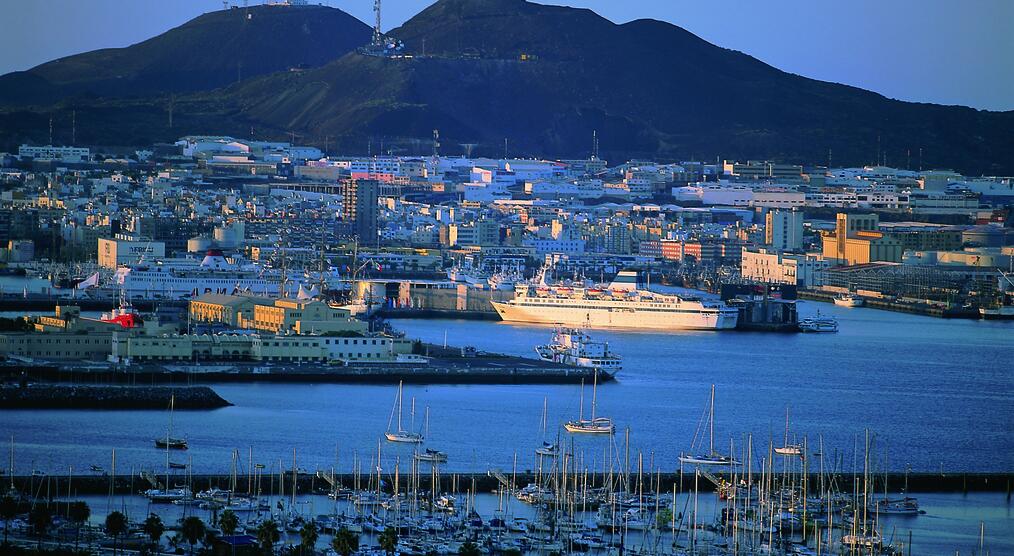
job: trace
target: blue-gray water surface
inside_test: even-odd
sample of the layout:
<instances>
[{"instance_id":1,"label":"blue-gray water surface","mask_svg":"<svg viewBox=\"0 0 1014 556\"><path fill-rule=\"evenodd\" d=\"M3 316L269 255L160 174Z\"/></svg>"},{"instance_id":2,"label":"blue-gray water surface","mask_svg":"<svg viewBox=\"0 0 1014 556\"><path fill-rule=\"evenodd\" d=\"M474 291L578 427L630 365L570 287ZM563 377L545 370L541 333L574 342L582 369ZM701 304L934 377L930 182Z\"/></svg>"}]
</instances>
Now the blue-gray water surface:
<instances>
[{"instance_id":1,"label":"blue-gray water surface","mask_svg":"<svg viewBox=\"0 0 1014 556\"><path fill-rule=\"evenodd\" d=\"M823 443L824 466L850 472L861 458L866 430L870 431L876 469L927 471L1014 471L1014 363L1014 323L939 319L868 309L850 309L802 301L799 312L809 315L818 310L838 316L841 330L836 334L593 331L593 337L607 341L625 360L618 381L598 387L598 414L613 417L619 430L615 438L574 438L584 467L598 471L620 460L628 427L631 458L643 452L644 465L673 471L678 453L689 449L707 408L710 385L716 384L716 448L741 455L751 434L755 462L783 441L786 407L790 418L790 440L806 440L812 453ZM396 392L394 385L220 384L213 387L236 406L212 411L176 411L174 433L189 438L190 451L171 454L174 460L192 459L196 473L228 471L234 449L260 463L290 465L294 448L299 467L350 471L354 455L369 469L390 416ZM408 426L410 399L416 399L415 429L421 428L426 406L430 413L427 445L449 453L448 471L512 469L516 453L519 471L533 468L533 449L544 438L541 426L544 399L548 400L548 439L567 438L559 424L579 415L580 390L576 385L405 385L405 421ZM118 471L165 468L165 453L154 449L152 439L166 433L167 411L64 411L0 411L0 435L15 439L16 473L35 469L58 474L95 464L110 468L112 449L116 449ZM409 335L431 342L474 346L484 350L534 357L533 347L550 339L552 328L494 322L447 320L400 320L393 323ZM412 448L381 443L385 469L406 465ZM584 413L589 412L591 387L585 388Z\"/></svg>"}]
</instances>

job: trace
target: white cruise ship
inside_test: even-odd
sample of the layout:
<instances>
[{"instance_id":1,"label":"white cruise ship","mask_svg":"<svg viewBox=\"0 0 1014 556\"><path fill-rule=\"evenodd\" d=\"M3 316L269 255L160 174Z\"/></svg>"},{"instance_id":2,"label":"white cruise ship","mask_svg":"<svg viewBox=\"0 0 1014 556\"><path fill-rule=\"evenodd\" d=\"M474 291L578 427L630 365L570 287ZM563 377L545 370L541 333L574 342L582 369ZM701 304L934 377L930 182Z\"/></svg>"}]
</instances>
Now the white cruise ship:
<instances>
[{"instance_id":1,"label":"white cruise ship","mask_svg":"<svg viewBox=\"0 0 1014 556\"><path fill-rule=\"evenodd\" d=\"M113 287L123 292L128 299L181 299L205 293L231 293L237 291L266 296L278 296L283 282L280 269L267 269L254 265L239 266L228 261L220 251L210 250L199 265L177 265L156 263L121 267L117 269L113 279ZM300 272L290 272L286 285L287 294L295 295L300 288L300 282L319 283L319 276L307 276ZM336 275L327 277L329 284L338 279Z\"/></svg>"},{"instance_id":2,"label":"white cruise ship","mask_svg":"<svg viewBox=\"0 0 1014 556\"><path fill-rule=\"evenodd\" d=\"M507 302L491 302L499 315L505 321L570 325L574 326L607 327L641 329L690 329L713 330L735 328L739 312L718 300L704 300L699 298L659 293L637 289L637 272L621 271L607 288L569 287L518 284L515 288L515 297Z\"/></svg>"}]
</instances>

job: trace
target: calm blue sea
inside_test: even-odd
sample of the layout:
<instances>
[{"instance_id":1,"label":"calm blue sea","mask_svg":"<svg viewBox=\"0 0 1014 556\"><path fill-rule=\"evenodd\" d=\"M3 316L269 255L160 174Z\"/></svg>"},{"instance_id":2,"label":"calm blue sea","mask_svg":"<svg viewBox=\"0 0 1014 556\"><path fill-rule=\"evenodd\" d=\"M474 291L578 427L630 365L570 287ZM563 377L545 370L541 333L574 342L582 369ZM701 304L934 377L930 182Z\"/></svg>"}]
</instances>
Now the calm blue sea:
<instances>
[{"instance_id":1,"label":"calm blue sea","mask_svg":"<svg viewBox=\"0 0 1014 556\"><path fill-rule=\"evenodd\" d=\"M867 309L844 309L827 304L800 302L800 313L829 312L840 319L840 333L815 335L724 332L593 332L625 359L618 381L597 388L598 415L612 416L619 429L615 438L568 438L559 425L579 414L581 394L578 386L450 385L405 387L405 424L420 430L429 407L428 445L449 453L448 471L512 469L516 453L519 471L533 468L533 450L543 439L573 441L585 467L596 471L618 461L628 439L632 457L642 453L645 468L676 469L678 452L690 449L707 409L710 385L716 385L715 447L742 456L751 437L755 462L766 455L769 442L782 443L788 408L790 440L807 442L812 453L823 443L824 466L850 472L861 458L866 430L871 436L876 469L927 471L1014 471L1014 323L938 319ZM197 473L228 471L234 448L264 464L291 463L293 448L300 467L350 470L355 456L369 469L391 415L397 389L393 386L222 384L214 388L236 406L216 411L176 411L174 433L189 438L191 449L173 459L192 458ZM115 448L119 471L165 467L165 454L153 448L152 438L165 434L168 418L166 411L64 411L0 411L0 436L5 444L13 434L16 472L25 474L32 468L56 474L97 464L108 468ZM534 356L533 346L550 338L551 328L490 322L446 320L400 320L394 324L410 336L436 343L465 344L484 350ZM382 444L383 467L406 466L412 448ZM544 435L541 425L544 399L548 402L548 430ZM589 414L591 386L585 388L584 411ZM416 406L414 421L409 412L413 398Z\"/></svg>"}]
</instances>

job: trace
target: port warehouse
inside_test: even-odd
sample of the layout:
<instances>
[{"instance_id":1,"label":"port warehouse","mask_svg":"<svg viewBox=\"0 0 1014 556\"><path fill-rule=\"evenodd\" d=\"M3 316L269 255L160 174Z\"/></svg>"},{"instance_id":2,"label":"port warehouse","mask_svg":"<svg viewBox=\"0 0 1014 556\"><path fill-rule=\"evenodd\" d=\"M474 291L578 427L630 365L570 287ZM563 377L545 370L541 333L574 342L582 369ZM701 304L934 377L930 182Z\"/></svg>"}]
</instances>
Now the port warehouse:
<instances>
[{"instance_id":1,"label":"port warehouse","mask_svg":"<svg viewBox=\"0 0 1014 556\"><path fill-rule=\"evenodd\" d=\"M353 318L348 310L332 307L318 300L267 299L250 296L234 296L207 294L196 299L191 305L191 321L241 327L238 332L179 334L176 324L163 324L154 320L145 322L139 327L127 329L116 323L81 316L79 307L58 305L53 316L33 317L30 321L33 331L0 334L0 353L9 356L50 360L107 360L117 362L227 360L294 362L411 361L412 342L403 338L369 335L367 322Z\"/></svg>"}]
</instances>

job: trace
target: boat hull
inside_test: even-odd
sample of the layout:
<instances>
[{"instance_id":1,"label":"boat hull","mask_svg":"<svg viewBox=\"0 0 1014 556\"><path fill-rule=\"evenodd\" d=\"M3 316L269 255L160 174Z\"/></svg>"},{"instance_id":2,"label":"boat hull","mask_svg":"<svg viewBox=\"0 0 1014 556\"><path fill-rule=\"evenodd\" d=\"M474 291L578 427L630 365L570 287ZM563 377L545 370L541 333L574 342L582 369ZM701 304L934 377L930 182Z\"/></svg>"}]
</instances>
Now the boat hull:
<instances>
[{"instance_id":1,"label":"boat hull","mask_svg":"<svg viewBox=\"0 0 1014 556\"><path fill-rule=\"evenodd\" d=\"M580 307L540 305L525 305L509 302L491 302L501 319L508 322L559 324L597 328L651 329L662 330L678 329L685 330L721 330L735 328L739 314L734 310L688 311L649 311L628 307L604 307L586 306Z\"/></svg>"}]
</instances>

